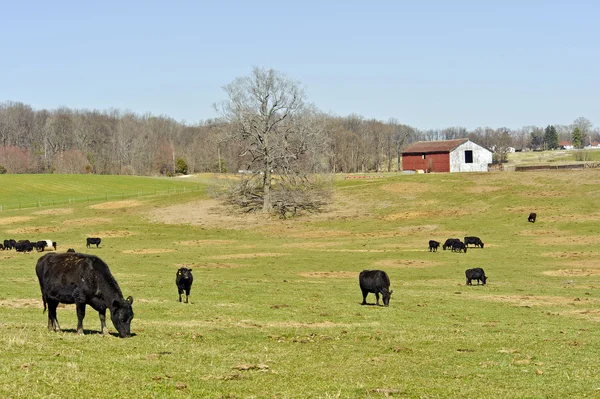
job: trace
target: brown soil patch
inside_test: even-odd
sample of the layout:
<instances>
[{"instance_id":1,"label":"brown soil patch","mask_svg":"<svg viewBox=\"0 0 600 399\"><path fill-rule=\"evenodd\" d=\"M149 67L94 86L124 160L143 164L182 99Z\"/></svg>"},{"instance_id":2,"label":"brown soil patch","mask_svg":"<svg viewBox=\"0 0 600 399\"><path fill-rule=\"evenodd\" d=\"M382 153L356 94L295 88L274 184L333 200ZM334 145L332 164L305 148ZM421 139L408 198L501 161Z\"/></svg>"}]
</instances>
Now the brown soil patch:
<instances>
[{"instance_id":1,"label":"brown soil patch","mask_svg":"<svg viewBox=\"0 0 600 399\"><path fill-rule=\"evenodd\" d=\"M24 216L13 216L15 217L0 218L0 225L12 224L16 223L20 223L32 220L33 218L34 217Z\"/></svg>"},{"instance_id":2,"label":"brown soil patch","mask_svg":"<svg viewBox=\"0 0 600 399\"><path fill-rule=\"evenodd\" d=\"M135 249L131 250L126 250L122 251L122 253L127 254L152 254L165 253L174 252L174 250L172 249Z\"/></svg>"},{"instance_id":3,"label":"brown soil patch","mask_svg":"<svg viewBox=\"0 0 600 399\"><path fill-rule=\"evenodd\" d=\"M55 209L49 209L41 211L35 212L32 214L37 215L64 215L73 213L73 209L71 208L59 208Z\"/></svg>"},{"instance_id":4,"label":"brown soil patch","mask_svg":"<svg viewBox=\"0 0 600 399\"><path fill-rule=\"evenodd\" d=\"M72 219L63 221L63 225L69 226L73 226L100 224L104 224L112 222L112 219L108 218L81 218L79 219Z\"/></svg>"},{"instance_id":5,"label":"brown soil patch","mask_svg":"<svg viewBox=\"0 0 600 399\"><path fill-rule=\"evenodd\" d=\"M92 205L88 208L95 209L117 209L133 207L139 206L142 204L137 200L124 200L122 201L106 202L104 203Z\"/></svg>"},{"instance_id":6,"label":"brown soil patch","mask_svg":"<svg viewBox=\"0 0 600 399\"><path fill-rule=\"evenodd\" d=\"M390 259L386 259L375 262L375 265L379 266L397 268L422 268L434 266L438 264L438 262L429 261L421 260L406 260Z\"/></svg>"},{"instance_id":7,"label":"brown soil patch","mask_svg":"<svg viewBox=\"0 0 600 399\"><path fill-rule=\"evenodd\" d=\"M576 260L588 258L593 258L597 257L597 253L593 252L587 252L583 251L579 252L573 251L564 251L560 252L553 252L543 253L542 256L553 258L566 259Z\"/></svg>"},{"instance_id":8,"label":"brown soil patch","mask_svg":"<svg viewBox=\"0 0 600 399\"><path fill-rule=\"evenodd\" d=\"M426 183L421 183L405 182L403 183L394 183L383 185L380 189L387 192L395 193L404 194L418 194L430 191L430 186Z\"/></svg>"},{"instance_id":9,"label":"brown soil patch","mask_svg":"<svg viewBox=\"0 0 600 399\"><path fill-rule=\"evenodd\" d=\"M391 221L406 220L422 218L428 215L428 213L423 211L406 211L404 212L394 213L384 216L383 219L387 221Z\"/></svg>"},{"instance_id":10,"label":"brown soil patch","mask_svg":"<svg viewBox=\"0 0 600 399\"><path fill-rule=\"evenodd\" d=\"M26 299L22 298L8 299L0 300L0 307L11 308L43 308L43 304L41 298L37 299Z\"/></svg>"},{"instance_id":11,"label":"brown soil patch","mask_svg":"<svg viewBox=\"0 0 600 399\"><path fill-rule=\"evenodd\" d=\"M319 278L358 278L358 272L342 271L339 272L305 272L298 274L304 277Z\"/></svg>"},{"instance_id":12,"label":"brown soil patch","mask_svg":"<svg viewBox=\"0 0 600 399\"><path fill-rule=\"evenodd\" d=\"M581 301L574 297L541 296L527 295L475 295L479 299L497 302L502 302L520 306L537 306L560 305L572 305L584 303L589 304L590 300ZM599 301L594 300L590 301L598 302Z\"/></svg>"},{"instance_id":13,"label":"brown soil patch","mask_svg":"<svg viewBox=\"0 0 600 399\"><path fill-rule=\"evenodd\" d=\"M282 253L250 253L246 254L237 254L219 255L211 256L212 259L250 259L255 258L272 257L276 257L287 256L290 254Z\"/></svg>"},{"instance_id":14,"label":"brown soil patch","mask_svg":"<svg viewBox=\"0 0 600 399\"><path fill-rule=\"evenodd\" d=\"M55 227L45 226L47 227L33 227L7 230L7 233L12 234L26 235L30 235L48 233L54 233L62 230L61 228Z\"/></svg>"},{"instance_id":15,"label":"brown soil patch","mask_svg":"<svg viewBox=\"0 0 600 399\"><path fill-rule=\"evenodd\" d=\"M559 245L587 245L585 246L594 245L600 245L600 236L564 236L562 237L547 237L539 238L535 241L541 245L552 245L550 246Z\"/></svg>"},{"instance_id":16,"label":"brown soil patch","mask_svg":"<svg viewBox=\"0 0 600 399\"><path fill-rule=\"evenodd\" d=\"M181 241L174 243L177 245L192 246L213 245L227 245L232 244L236 241L230 240L210 240L206 239L208 240L197 240Z\"/></svg>"},{"instance_id":17,"label":"brown soil patch","mask_svg":"<svg viewBox=\"0 0 600 399\"><path fill-rule=\"evenodd\" d=\"M101 239L106 238L115 238L124 237L135 236L136 234L135 232L127 231L99 231L88 234L88 236L93 237L100 237Z\"/></svg>"},{"instance_id":18,"label":"brown soil patch","mask_svg":"<svg viewBox=\"0 0 600 399\"><path fill-rule=\"evenodd\" d=\"M543 272L544 275L560 277L574 277L591 276L595 276L600 275L600 269L589 269L582 268L578 269L566 269L546 271Z\"/></svg>"}]
</instances>

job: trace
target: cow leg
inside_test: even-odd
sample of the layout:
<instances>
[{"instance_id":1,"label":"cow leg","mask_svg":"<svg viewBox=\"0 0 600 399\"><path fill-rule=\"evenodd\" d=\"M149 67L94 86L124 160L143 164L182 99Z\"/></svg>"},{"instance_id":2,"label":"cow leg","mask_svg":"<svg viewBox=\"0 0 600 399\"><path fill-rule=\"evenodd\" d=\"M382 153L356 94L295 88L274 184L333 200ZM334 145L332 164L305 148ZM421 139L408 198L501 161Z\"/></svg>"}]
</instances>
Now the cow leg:
<instances>
[{"instance_id":1,"label":"cow leg","mask_svg":"<svg viewBox=\"0 0 600 399\"><path fill-rule=\"evenodd\" d=\"M185 303L188 303L189 296L190 294L190 290L188 290L190 289L186 290L186 296Z\"/></svg>"},{"instance_id":2,"label":"cow leg","mask_svg":"<svg viewBox=\"0 0 600 399\"><path fill-rule=\"evenodd\" d=\"M57 318L56 310L58 305L58 301L52 300L47 300L48 310L48 329L56 332L60 331L60 327Z\"/></svg>"},{"instance_id":3,"label":"cow leg","mask_svg":"<svg viewBox=\"0 0 600 399\"><path fill-rule=\"evenodd\" d=\"M77 327L77 333L81 335L83 335L84 334L83 329L83 325L82 325L84 317L85 317L85 310L86 304L84 303L76 303L77 316L78 320Z\"/></svg>"},{"instance_id":4,"label":"cow leg","mask_svg":"<svg viewBox=\"0 0 600 399\"><path fill-rule=\"evenodd\" d=\"M376 305L379 306L379 292L377 292L379 291L375 292L376 298Z\"/></svg>"},{"instance_id":5,"label":"cow leg","mask_svg":"<svg viewBox=\"0 0 600 399\"><path fill-rule=\"evenodd\" d=\"M180 302L182 302L182 297L183 291L182 289L178 287L179 301Z\"/></svg>"},{"instance_id":6,"label":"cow leg","mask_svg":"<svg viewBox=\"0 0 600 399\"><path fill-rule=\"evenodd\" d=\"M362 290L363 301L362 301L361 305L365 305L367 304L366 299L366 298L368 294L368 292L364 290Z\"/></svg>"},{"instance_id":7,"label":"cow leg","mask_svg":"<svg viewBox=\"0 0 600 399\"><path fill-rule=\"evenodd\" d=\"M106 335L107 331L106 324L106 309L104 309L98 311L101 324L101 333L102 335Z\"/></svg>"}]
</instances>

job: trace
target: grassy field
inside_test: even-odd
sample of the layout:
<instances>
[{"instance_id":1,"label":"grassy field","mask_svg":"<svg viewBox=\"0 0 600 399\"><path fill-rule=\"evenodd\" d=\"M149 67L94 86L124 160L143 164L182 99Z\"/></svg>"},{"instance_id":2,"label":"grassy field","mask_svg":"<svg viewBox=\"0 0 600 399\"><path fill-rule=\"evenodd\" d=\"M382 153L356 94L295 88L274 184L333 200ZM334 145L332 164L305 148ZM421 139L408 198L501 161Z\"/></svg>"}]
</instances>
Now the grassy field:
<instances>
[{"instance_id":1,"label":"grassy field","mask_svg":"<svg viewBox=\"0 0 600 399\"><path fill-rule=\"evenodd\" d=\"M125 296L134 296L133 338L118 339L109 320L110 336L100 336L98 315L89 307L84 323L85 335L77 336L75 308L70 305L59 308L58 317L64 332L49 332L34 268L39 255L0 251L0 398L15 398L533 398L600 397L600 292L600 209L600 170L499 173L403 175L374 179L337 180L335 203L326 214L292 220L267 220L235 216L215 206L202 190L171 195L160 195L0 213L0 239L53 239L61 252L70 247L100 256L110 267ZM174 180L108 177L104 187L91 176L68 176L53 182L23 175L17 182L30 188L24 195L68 197L81 188L92 196L111 190L117 194L126 187L151 191ZM357 274L364 269L384 269L390 276L393 292L389 307L362 306ZM485 249L470 248L467 253L428 252L427 241L471 235L482 238ZM192 267L195 279L190 304L178 303L174 273L181 266ZM486 286L465 286L464 270L483 266L489 279ZM85 236L102 237L101 248L85 249ZM3 182L0 203L15 195ZM530 211L538 213L536 224L526 222ZM197 188L208 187L206 177L195 180Z\"/></svg>"}]
</instances>

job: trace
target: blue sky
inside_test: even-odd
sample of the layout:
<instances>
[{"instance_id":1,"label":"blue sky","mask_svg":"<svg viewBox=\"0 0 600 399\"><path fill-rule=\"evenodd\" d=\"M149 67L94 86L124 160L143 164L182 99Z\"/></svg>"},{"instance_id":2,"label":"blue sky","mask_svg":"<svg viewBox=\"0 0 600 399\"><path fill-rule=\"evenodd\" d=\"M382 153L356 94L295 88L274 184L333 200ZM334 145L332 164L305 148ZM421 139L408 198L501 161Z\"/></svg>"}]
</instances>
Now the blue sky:
<instances>
[{"instance_id":1,"label":"blue sky","mask_svg":"<svg viewBox=\"0 0 600 399\"><path fill-rule=\"evenodd\" d=\"M274 69L303 84L308 100L324 111L341 116L356 114L384 121L391 118L421 129L464 126L470 129L480 126L519 128L526 125L569 124L579 116L587 117L596 127L600 124L600 2L579 0L424 1L264 1L101 1L33 1L4 3L0 15L0 101L20 101L38 109L65 106L76 109L117 109L168 116L191 124L217 116L211 105L226 98L222 86L241 76L249 75L253 66Z\"/></svg>"}]
</instances>

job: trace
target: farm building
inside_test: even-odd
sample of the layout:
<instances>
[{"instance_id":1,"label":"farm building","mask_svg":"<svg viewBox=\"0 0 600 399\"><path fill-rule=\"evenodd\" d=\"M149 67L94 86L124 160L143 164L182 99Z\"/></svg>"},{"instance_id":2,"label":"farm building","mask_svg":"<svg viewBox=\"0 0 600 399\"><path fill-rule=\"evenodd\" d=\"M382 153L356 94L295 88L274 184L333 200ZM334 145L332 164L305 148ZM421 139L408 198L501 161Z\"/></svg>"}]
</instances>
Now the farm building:
<instances>
[{"instance_id":1,"label":"farm building","mask_svg":"<svg viewBox=\"0 0 600 399\"><path fill-rule=\"evenodd\" d=\"M475 172L488 171L488 165L492 163L492 152L466 138L461 139L438 141L422 141L413 143L403 150L402 155L402 170L422 170L428 172Z\"/></svg>"}]
</instances>

